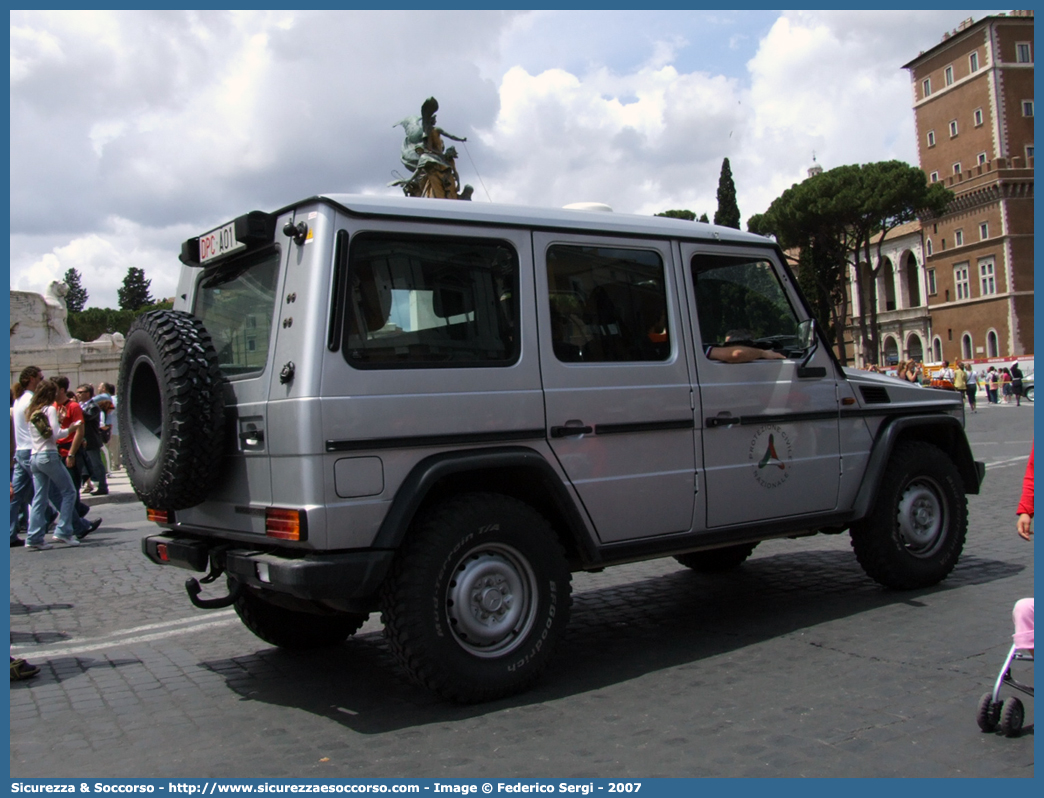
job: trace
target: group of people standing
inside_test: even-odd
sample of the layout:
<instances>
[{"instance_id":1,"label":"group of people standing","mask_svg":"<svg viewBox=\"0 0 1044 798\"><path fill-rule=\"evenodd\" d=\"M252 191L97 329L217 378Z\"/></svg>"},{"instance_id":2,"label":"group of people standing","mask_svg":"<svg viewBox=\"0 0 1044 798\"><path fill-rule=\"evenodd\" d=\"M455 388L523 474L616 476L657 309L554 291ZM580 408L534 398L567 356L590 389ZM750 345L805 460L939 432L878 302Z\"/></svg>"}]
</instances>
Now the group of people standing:
<instances>
[{"instance_id":1,"label":"group of people standing","mask_svg":"<svg viewBox=\"0 0 1044 798\"><path fill-rule=\"evenodd\" d=\"M991 365L984 374L980 375L973 369L971 364L957 361L951 371L954 388L966 394L972 412L977 412L976 397L980 385L985 389L988 403L996 405L1001 403L1010 404L1013 400L1017 406L1021 406L1021 399L1024 395L1023 374L1017 361L1010 367L997 368ZM947 368L944 362L944 379Z\"/></svg>"},{"instance_id":2,"label":"group of people standing","mask_svg":"<svg viewBox=\"0 0 1044 798\"><path fill-rule=\"evenodd\" d=\"M1025 395L1023 382L1024 376L1017 361L1009 367L998 368L991 365L984 374L977 373L971 363L957 361L951 366L948 361L944 361L941 369L936 370L929 381L922 365L915 360L901 361L897 364L895 377L917 384L929 384L936 383L938 387L951 388L965 394L972 413L977 412L977 395L981 386L985 390L988 404L1013 403L1021 407L1021 399Z\"/></svg>"},{"instance_id":3,"label":"group of people standing","mask_svg":"<svg viewBox=\"0 0 1044 798\"><path fill-rule=\"evenodd\" d=\"M85 383L70 392L68 377L47 378L39 367L29 366L22 371L11 391L12 454L10 492L10 538L12 547L22 545L19 533L21 518L28 505L26 548L39 551L53 548L52 543L74 546L101 525L101 519L88 520L89 507L80 500L80 490L85 473L96 483L93 495L108 494L107 469L101 450L112 440L115 415L114 388L108 383L101 383L97 394L93 385ZM46 531L53 522L55 526L51 544L45 540Z\"/></svg>"}]
</instances>

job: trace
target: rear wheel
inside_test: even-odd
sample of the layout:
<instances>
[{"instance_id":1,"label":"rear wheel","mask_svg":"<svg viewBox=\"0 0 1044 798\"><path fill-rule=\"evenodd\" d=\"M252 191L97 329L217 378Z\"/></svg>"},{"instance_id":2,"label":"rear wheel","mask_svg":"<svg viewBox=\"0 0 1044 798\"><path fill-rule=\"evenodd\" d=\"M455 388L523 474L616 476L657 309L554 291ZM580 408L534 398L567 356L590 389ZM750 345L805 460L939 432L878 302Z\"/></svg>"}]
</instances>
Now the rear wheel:
<instances>
[{"instance_id":1,"label":"rear wheel","mask_svg":"<svg viewBox=\"0 0 1044 798\"><path fill-rule=\"evenodd\" d=\"M719 573L731 570L742 564L751 554L758 544L755 542L710 550L694 552L676 556L675 559L684 566L701 573Z\"/></svg>"},{"instance_id":2,"label":"rear wheel","mask_svg":"<svg viewBox=\"0 0 1044 798\"><path fill-rule=\"evenodd\" d=\"M532 684L546 665L554 647L568 621L570 600L570 575L560 544L547 520L531 506L503 495L475 493L449 499L424 514L410 531L382 591L381 604L387 639L400 664L415 682L447 698L466 703L489 700L522 691Z\"/></svg>"},{"instance_id":3,"label":"rear wheel","mask_svg":"<svg viewBox=\"0 0 1044 798\"><path fill-rule=\"evenodd\" d=\"M1020 734L1023 726L1024 718L1024 706L1019 698L1012 696L1005 700L1002 705L1000 713L999 729L1006 737L1015 737Z\"/></svg>"},{"instance_id":4,"label":"rear wheel","mask_svg":"<svg viewBox=\"0 0 1044 798\"><path fill-rule=\"evenodd\" d=\"M874 508L868 517L851 527L851 540L858 560L866 573L881 584L898 589L911 589L932 586L943 580L956 565L964 545L967 526L967 504L960 475L951 459L935 445L915 441L898 443L890 459L880 486Z\"/></svg>"},{"instance_id":5,"label":"rear wheel","mask_svg":"<svg viewBox=\"0 0 1044 798\"><path fill-rule=\"evenodd\" d=\"M292 650L299 650L332 646L340 644L357 631L369 617L364 614L337 614L323 615L291 610L266 601L258 592L247 588L240 595L233 606L244 625L259 638L275 646Z\"/></svg>"}]
</instances>

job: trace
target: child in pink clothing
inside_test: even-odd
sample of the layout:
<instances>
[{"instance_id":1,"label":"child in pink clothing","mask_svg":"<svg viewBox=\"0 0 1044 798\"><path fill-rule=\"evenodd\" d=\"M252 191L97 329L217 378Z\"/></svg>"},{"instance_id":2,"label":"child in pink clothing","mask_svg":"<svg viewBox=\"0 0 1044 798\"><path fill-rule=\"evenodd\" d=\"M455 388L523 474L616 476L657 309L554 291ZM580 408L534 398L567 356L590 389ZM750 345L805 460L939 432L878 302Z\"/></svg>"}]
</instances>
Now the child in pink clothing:
<instances>
[{"instance_id":1,"label":"child in pink clothing","mask_svg":"<svg viewBox=\"0 0 1044 798\"><path fill-rule=\"evenodd\" d=\"M1016 604L1013 611L1013 617L1015 629L1013 640L1016 647L1032 651L1034 647L1034 598L1025 598L1019 600Z\"/></svg>"},{"instance_id":2,"label":"child in pink clothing","mask_svg":"<svg viewBox=\"0 0 1044 798\"><path fill-rule=\"evenodd\" d=\"M1032 446L1024 479L1022 495L1017 510L1018 517L1017 528L1018 534L1026 540L1031 540L1033 534L1032 523L1034 512L1034 454ZM1015 627L1014 644L1021 649L1033 650L1034 598L1024 598L1017 602L1013 611L1013 618Z\"/></svg>"}]
</instances>

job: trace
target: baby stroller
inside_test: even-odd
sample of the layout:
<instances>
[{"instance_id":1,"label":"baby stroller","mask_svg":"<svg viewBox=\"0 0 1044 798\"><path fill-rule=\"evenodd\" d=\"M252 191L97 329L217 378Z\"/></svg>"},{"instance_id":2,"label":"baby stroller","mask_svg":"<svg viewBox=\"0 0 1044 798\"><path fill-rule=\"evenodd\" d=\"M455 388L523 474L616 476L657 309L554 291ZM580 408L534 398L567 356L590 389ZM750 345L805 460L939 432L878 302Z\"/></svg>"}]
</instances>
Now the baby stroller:
<instances>
[{"instance_id":1,"label":"baby stroller","mask_svg":"<svg viewBox=\"0 0 1044 798\"><path fill-rule=\"evenodd\" d=\"M977 715L978 726L984 732L992 732L998 729L1007 737L1016 737L1021 733L1025 717L1023 702L1017 696L1010 696L1002 701L1000 695L1004 684L1033 698L1035 687L1018 682L1011 674L1012 662L1033 662L1033 599L1023 599L1016 603L1013 614L1015 622L1014 642L1001 668L992 691L983 694L979 701Z\"/></svg>"}]
</instances>

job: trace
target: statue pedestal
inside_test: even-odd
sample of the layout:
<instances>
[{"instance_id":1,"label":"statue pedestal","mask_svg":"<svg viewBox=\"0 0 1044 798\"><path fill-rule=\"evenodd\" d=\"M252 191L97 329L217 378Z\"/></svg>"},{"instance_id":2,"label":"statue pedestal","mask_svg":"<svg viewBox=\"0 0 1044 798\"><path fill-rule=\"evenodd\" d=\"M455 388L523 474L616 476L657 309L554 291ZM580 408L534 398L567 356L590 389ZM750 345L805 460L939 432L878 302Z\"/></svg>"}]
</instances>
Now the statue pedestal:
<instances>
[{"instance_id":1,"label":"statue pedestal","mask_svg":"<svg viewBox=\"0 0 1044 798\"><path fill-rule=\"evenodd\" d=\"M67 376L73 386L86 382L94 385L104 380L116 384L125 337L119 333L101 335L97 340L87 343L71 338L66 323L67 311L64 299L65 283L52 283L46 295L22 291L10 291L10 384L16 382L22 369L31 364L41 368L48 377L62 375Z\"/></svg>"}]
</instances>

